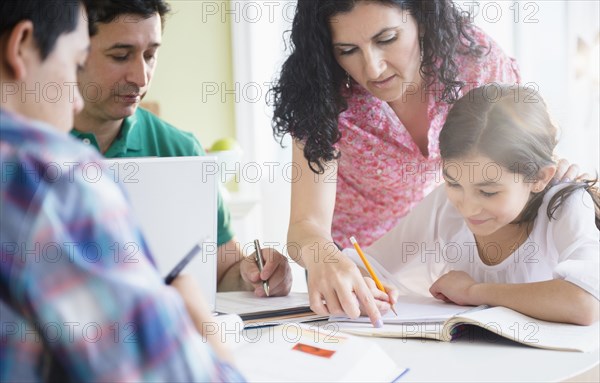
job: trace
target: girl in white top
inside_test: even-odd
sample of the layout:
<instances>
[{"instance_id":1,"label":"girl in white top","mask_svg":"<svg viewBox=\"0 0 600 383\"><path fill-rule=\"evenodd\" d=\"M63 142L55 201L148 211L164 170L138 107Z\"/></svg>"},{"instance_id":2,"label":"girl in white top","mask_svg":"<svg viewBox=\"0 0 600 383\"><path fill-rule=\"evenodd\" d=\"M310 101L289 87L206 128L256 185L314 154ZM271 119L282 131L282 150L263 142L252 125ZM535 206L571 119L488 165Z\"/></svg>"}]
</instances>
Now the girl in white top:
<instances>
[{"instance_id":1,"label":"girl in white top","mask_svg":"<svg viewBox=\"0 0 600 383\"><path fill-rule=\"evenodd\" d=\"M592 180L551 187L550 182L556 170L552 155L556 142L556 131L542 99L531 89L496 84L474 89L457 102L449 114L440 136L440 145L445 183L427 197L391 231L365 250L377 271L388 281L386 294L378 291L370 278L365 278L378 302L381 311L386 311L399 293L430 294L439 299L463 305L481 305L504 306L539 319L587 325L597 321L599 315L600 253L597 210L600 206L598 195ZM346 249L346 253L362 264L353 250Z\"/></svg>"}]
</instances>

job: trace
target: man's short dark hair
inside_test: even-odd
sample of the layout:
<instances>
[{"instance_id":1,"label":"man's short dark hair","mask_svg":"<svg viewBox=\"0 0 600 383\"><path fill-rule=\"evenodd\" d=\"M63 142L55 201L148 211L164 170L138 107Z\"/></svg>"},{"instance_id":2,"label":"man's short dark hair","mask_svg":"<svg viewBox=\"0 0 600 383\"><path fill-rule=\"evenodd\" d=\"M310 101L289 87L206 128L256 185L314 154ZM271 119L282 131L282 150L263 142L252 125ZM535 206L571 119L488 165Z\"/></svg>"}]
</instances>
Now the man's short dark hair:
<instances>
[{"instance_id":1,"label":"man's short dark hair","mask_svg":"<svg viewBox=\"0 0 600 383\"><path fill-rule=\"evenodd\" d=\"M76 0L2 0L0 3L0 36L10 32L17 24L25 20L30 20L33 24L33 30L34 38L39 47L42 60L46 59L53 49L59 36L63 34L72 32L76 29L81 9L81 5L90 1Z\"/></svg>"},{"instance_id":2,"label":"man's short dark hair","mask_svg":"<svg viewBox=\"0 0 600 383\"><path fill-rule=\"evenodd\" d=\"M163 0L97 0L91 1L88 6L89 24L89 28L90 36L94 36L98 32L97 27L98 23L108 24L114 21L121 15L130 14L141 16L144 18L149 18L158 13L161 19L162 25L164 26L165 17L171 10L170 6Z\"/></svg>"}]
</instances>

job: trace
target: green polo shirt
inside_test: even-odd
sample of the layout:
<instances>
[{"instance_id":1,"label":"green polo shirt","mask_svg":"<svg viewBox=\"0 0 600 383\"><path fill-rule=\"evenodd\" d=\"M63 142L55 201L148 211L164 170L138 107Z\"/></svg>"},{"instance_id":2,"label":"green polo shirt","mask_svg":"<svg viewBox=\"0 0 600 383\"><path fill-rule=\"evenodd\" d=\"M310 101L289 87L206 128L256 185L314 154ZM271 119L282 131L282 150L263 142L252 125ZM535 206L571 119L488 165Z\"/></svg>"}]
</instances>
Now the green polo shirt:
<instances>
[{"instance_id":1,"label":"green polo shirt","mask_svg":"<svg viewBox=\"0 0 600 383\"><path fill-rule=\"evenodd\" d=\"M167 123L145 109L138 108L134 115L125 118L120 132L104 155L107 158L149 157L203 156L205 152L195 137L190 133L182 131ZM218 192L218 215L217 242L218 246L230 241L233 237L230 214L223 202L221 194ZM95 146L99 151L99 146L94 133L84 133L74 129L70 133L85 143Z\"/></svg>"}]
</instances>

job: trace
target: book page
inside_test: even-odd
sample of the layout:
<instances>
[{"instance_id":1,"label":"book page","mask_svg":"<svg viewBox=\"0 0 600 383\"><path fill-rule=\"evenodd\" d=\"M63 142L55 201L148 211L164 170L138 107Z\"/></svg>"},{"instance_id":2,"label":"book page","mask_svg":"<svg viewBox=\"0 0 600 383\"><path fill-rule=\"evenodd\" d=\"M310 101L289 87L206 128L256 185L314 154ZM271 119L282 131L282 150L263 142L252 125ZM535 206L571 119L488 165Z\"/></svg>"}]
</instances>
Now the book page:
<instances>
[{"instance_id":1,"label":"book page","mask_svg":"<svg viewBox=\"0 0 600 383\"><path fill-rule=\"evenodd\" d=\"M442 333L444 329L444 322L431 322L415 323L393 324L385 324L380 328L375 328L369 323L341 322L337 322L329 324L334 328L342 332L355 335L376 337L389 338L424 338L438 340L443 340Z\"/></svg>"},{"instance_id":2,"label":"book page","mask_svg":"<svg viewBox=\"0 0 600 383\"><path fill-rule=\"evenodd\" d=\"M599 348L600 330L600 321L590 326L583 326L551 322L535 319L505 307L495 307L484 310L466 313L451 319L448 323L473 322L485 329L507 338L533 347L571 351L593 351Z\"/></svg>"},{"instance_id":3,"label":"book page","mask_svg":"<svg viewBox=\"0 0 600 383\"><path fill-rule=\"evenodd\" d=\"M394 306L398 314L397 318L393 312L388 312L382 318L385 324L415 323L442 322L458 314L474 309L472 306L462 306L446 303L432 297L414 296L400 296L398 301ZM332 316L329 321L341 321L361 323L369 323L368 317L360 317L356 319L352 319L345 317Z\"/></svg>"}]
</instances>

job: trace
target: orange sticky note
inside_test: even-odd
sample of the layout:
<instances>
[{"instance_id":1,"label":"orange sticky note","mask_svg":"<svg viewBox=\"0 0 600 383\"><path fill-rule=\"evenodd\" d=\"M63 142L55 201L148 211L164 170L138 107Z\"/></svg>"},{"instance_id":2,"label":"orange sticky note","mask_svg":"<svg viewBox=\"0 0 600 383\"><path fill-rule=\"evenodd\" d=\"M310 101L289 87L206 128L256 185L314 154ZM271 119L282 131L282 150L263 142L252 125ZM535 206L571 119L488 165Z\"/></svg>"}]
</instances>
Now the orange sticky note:
<instances>
[{"instance_id":1,"label":"orange sticky note","mask_svg":"<svg viewBox=\"0 0 600 383\"><path fill-rule=\"evenodd\" d=\"M321 348L313 346L300 343L298 343L291 349L307 353L312 355L326 358L330 358L335 352L335 351Z\"/></svg>"}]
</instances>

